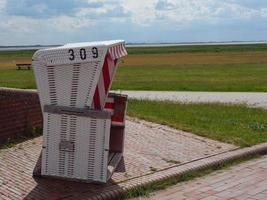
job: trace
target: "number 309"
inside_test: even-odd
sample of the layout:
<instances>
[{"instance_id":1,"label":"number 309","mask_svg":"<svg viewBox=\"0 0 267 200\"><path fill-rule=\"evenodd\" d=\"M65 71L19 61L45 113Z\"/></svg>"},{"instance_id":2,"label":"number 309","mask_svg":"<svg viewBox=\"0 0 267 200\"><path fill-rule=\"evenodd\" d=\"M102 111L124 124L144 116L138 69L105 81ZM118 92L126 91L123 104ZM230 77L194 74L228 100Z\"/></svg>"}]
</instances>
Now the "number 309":
<instances>
[{"instance_id":1,"label":"number 309","mask_svg":"<svg viewBox=\"0 0 267 200\"><path fill-rule=\"evenodd\" d=\"M87 53L85 49L83 48L82 47L79 51L79 55L82 60L85 60L87 57ZM75 61L75 56L74 51L73 49L69 49L68 54L69 52L69 60L73 61L74 59ZM98 58L98 49L95 47L94 47L91 49L92 53L92 57L94 58Z\"/></svg>"}]
</instances>

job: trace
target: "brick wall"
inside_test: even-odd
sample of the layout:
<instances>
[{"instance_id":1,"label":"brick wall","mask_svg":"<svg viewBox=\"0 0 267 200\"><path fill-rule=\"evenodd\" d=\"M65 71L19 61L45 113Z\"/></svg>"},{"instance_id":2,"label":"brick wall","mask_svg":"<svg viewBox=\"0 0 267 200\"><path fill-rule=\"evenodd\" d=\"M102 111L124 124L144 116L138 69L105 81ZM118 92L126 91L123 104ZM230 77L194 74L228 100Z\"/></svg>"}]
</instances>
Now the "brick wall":
<instances>
[{"instance_id":1,"label":"brick wall","mask_svg":"<svg viewBox=\"0 0 267 200\"><path fill-rule=\"evenodd\" d=\"M27 133L34 128L42 128L42 115L39 100L38 93L35 91L16 89L0 88L0 143L6 142L8 140Z\"/></svg>"}]
</instances>

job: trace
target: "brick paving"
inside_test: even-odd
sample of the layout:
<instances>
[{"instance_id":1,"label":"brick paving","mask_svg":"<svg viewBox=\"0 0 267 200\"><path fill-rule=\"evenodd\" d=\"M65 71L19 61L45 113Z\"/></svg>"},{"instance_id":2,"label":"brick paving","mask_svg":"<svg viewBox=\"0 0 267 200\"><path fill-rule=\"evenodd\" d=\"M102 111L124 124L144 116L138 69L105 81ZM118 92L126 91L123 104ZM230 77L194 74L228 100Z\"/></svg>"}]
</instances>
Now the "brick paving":
<instances>
[{"instance_id":1,"label":"brick paving","mask_svg":"<svg viewBox=\"0 0 267 200\"><path fill-rule=\"evenodd\" d=\"M229 151L238 148L235 146L215 141L177 130L164 126L134 119L127 119L127 125L124 158L112 178L107 184L103 185L80 183L63 181L51 179L37 178L32 178L32 172L40 153L41 148L42 136L17 145L12 148L0 150L0 199L87 199L92 198L97 195L103 198L114 198L117 193L140 184L154 180L156 178L163 178L163 174L181 164Z\"/></svg>"},{"instance_id":2,"label":"brick paving","mask_svg":"<svg viewBox=\"0 0 267 200\"><path fill-rule=\"evenodd\" d=\"M228 199L237 200L242 200L246 199L255 200L267 200L267 156L264 156L258 159L253 160L234 166L229 169L219 171L211 174L211 175L195 179L191 181L180 183L165 190L152 193L148 198L142 197L137 198L134 200L183 200L181 199L196 200L200 199L203 200L224 200Z\"/></svg>"}]
</instances>

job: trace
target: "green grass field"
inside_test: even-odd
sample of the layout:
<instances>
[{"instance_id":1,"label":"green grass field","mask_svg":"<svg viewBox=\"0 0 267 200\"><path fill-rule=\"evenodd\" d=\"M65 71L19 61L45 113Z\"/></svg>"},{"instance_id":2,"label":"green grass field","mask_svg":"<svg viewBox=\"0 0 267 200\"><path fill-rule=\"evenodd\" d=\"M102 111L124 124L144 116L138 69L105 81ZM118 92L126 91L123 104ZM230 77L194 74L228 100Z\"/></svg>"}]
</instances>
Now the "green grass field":
<instances>
[{"instance_id":1,"label":"green grass field","mask_svg":"<svg viewBox=\"0 0 267 200\"><path fill-rule=\"evenodd\" d=\"M254 91L267 92L267 44L258 44L256 45L225 45L193 46L157 47L128 48L129 55L123 59L119 67L113 84L112 89L137 90L158 90L181 91ZM31 62L31 57L34 51L0 51L0 86L24 88L36 88L33 76L32 71L15 70L15 63L27 63Z\"/></svg>"},{"instance_id":2,"label":"green grass field","mask_svg":"<svg viewBox=\"0 0 267 200\"><path fill-rule=\"evenodd\" d=\"M31 58L35 51L36 50L22 50L14 51L10 51L6 50L8 51L0 51L0 58L17 58L24 57Z\"/></svg>"},{"instance_id":3,"label":"green grass field","mask_svg":"<svg viewBox=\"0 0 267 200\"><path fill-rule=\"evenodd\" d=\"M31 70L25 70L7 69L3 69L1 70L0 71L0 86L3 87L19 88L28 89L36 88L34 76Z\"/></svg>"},{"instance_id":4,"label":"green grass field","mask_svg":"<svg viewBox=\"0 0 267 200\"><path fill-rule=\"evenodd\" d=\"M267 92L267 63L263 63L221 64L217 64L202 64L158 66L143 66L123 67L119 68L116 78L113 84L113 89L136 90L184 91L248 91Z\"/></svg>"},{"instance_id":5,"label":"green grass field","mask_svg":"<svg viewBox=\"0 0 267 200\"><path fill-rule=\"evenodd\" d=\"M242 147L248 146L267 141L267 110L252 108L248 108L244 105L209 104L185 104L170 102L163 102L140 100L130 100L128 108L128 114L131 116L166 125L182 130L191 132L201 136L241 146Z\"/></svg>"}]
</instances>

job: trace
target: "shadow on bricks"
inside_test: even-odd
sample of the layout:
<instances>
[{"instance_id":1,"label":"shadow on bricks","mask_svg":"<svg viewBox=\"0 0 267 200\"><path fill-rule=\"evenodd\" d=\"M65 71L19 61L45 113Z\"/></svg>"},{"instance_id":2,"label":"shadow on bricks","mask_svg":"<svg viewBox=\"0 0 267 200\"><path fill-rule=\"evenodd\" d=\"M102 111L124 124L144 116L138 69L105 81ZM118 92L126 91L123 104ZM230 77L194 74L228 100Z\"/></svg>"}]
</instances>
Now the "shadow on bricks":
<instances>
[{"instance_id":1,"label":"shadow on bricks","mask_svg":"<svg viewBox=\"0 0 267 200\"><path fill-rule=\"evenodd\" d=\"M62 180L57 179L49 177L34 176L34 181L36 182L36 186L28 193L24 200L39 199L47 199L51 200L66 199L87 199L94 198L99 195L108 191L112 196L112 191L116 192L117 191L122 191L121 187L111 179L105 184L92 183L78 182ZM125 172L125 168L124 157L121 161L116 171L117 172Z\"/></svg>"}]
</instances>

